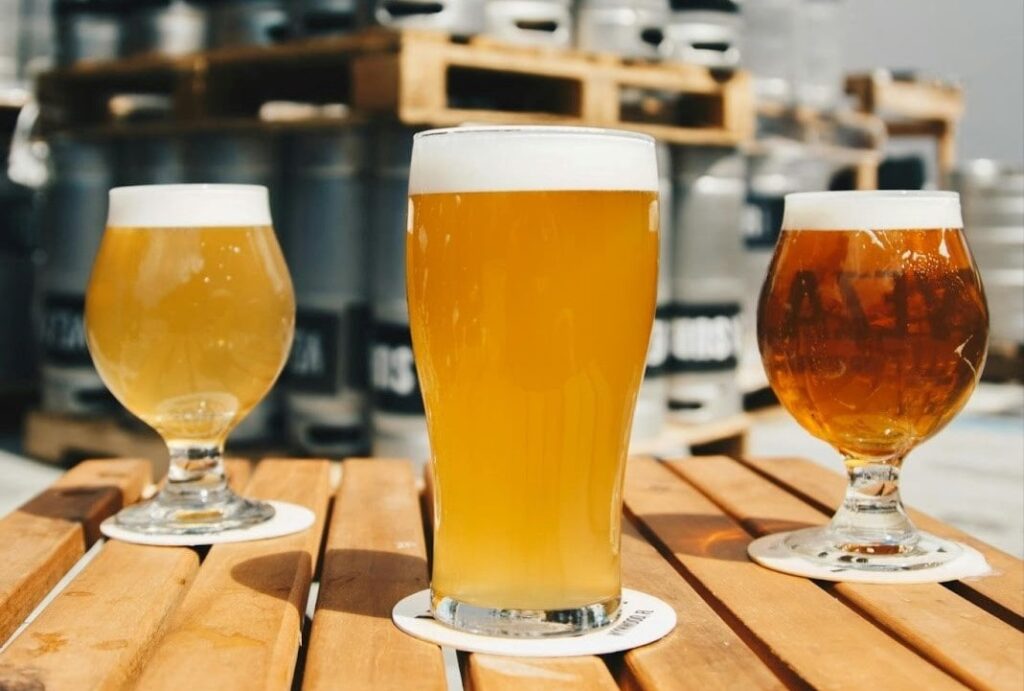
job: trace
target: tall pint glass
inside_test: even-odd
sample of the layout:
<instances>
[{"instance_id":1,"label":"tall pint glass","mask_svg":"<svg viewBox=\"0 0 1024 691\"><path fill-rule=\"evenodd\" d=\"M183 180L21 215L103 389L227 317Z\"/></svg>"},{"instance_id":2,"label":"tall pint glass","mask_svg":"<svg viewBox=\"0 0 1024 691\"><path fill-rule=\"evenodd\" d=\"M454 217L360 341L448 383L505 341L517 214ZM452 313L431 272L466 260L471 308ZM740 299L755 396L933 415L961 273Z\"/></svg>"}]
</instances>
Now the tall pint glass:
<instances>
[{"instance_id":1,"label":"tall pint glass","mask_svg":"<svg viewBox=\"0 0 1024 691\"><path fill-rule=\"evenodd\" d=\"M425 402L433 458L435 514L432 604L436 619L457 629L494 635L534 637L586 631L612 622L619 611L622 482L630 429L654 314L658 255L658 180L654 142L644 135L583 128L524 127L451 129L423 132L415 138L410 175L410 213L407 231L407 290L414 350Z\"/></svg>"}]
</instances>

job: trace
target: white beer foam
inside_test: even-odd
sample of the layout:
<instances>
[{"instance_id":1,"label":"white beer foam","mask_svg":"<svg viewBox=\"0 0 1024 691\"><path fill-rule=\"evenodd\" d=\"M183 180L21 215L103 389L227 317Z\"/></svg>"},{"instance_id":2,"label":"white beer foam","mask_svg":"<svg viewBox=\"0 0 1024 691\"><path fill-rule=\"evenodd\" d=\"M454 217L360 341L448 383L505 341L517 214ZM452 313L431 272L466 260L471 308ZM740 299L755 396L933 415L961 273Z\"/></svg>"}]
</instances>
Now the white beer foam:
<instances>
[{"instance_id":1,"label":"white beer foam","mask_svg":"<svg viewBox=\"0 0 1024 691\"><path fill-rule=\"evenodd\" d=\"M152 185L114 188L109 193L108 227L143 227L147 228L268 226L272 225L267 188L257 185L204 184L174 184L170 185Z\"/></svg>"},{"instance_id":2,"label":"white beer foam","mask_svg":"<svg viewBox=\"0 0 1024 691\"><path fill-rule=\"evenodd\" d=\"M415 135L409 185L410 194L454 192L515 191L594 191L609 190L658 192L658 173L654 140L643 134L593 128L555 127L464 127L429 131Z\"/></svg>"},{"instance_id":3,"label":"white beer foam","mask_svg":"<svg viewBox=\"0 0 1024 691\"><path fill-rule=\"evenodd\" d=\"M956 192L914 191L845 191L841 192L823 192L795 193L786 195L782 229L787 230L873 230L963 228L959 197Z\"/></svg>"}]
</instances>

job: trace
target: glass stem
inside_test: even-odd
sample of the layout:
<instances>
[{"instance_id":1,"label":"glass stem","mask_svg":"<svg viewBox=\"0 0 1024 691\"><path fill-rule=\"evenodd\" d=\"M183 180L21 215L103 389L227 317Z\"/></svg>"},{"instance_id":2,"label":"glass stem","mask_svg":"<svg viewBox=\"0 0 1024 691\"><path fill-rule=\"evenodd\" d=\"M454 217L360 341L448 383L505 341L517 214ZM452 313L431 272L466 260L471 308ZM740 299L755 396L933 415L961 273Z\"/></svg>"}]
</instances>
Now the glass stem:
<instances>
[{"instance_id":1,"label":"glass stem","mask_svg":"<svg viewBox=\"0 0 1024 691\"><path fill-rule=\"evenodd\" d=\"M899 495L899 480L901 457L884 462L852 463L848 460L849 483L843 503L829 524L830 537L835 544L846 551L867 554L898 554L911 550L920 538L904 509Z\"/></svg>"},{"instance_id":2,"label":"glass stem","mask_svg":"<svg viewBox=\"0 0 1024 691\"><path fill-rule=\"evenodd\" d=\"M163 492L180 497L193 497L205 499L207 495L216 495L227 491L227 482L222 459L223 445L219 443L182 443L172 442L168 444L170 459L167 480Z\"/></svg>"}]
</instances>

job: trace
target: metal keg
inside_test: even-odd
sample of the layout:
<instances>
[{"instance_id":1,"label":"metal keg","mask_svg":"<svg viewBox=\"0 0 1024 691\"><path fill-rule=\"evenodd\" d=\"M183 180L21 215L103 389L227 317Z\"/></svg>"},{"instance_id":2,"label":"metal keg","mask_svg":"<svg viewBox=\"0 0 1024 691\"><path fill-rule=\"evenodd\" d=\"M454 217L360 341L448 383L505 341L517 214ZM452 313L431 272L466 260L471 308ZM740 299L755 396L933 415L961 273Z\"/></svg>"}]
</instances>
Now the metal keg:
<instances>
[{"instance_id":1,"label":"metal keg","mask_svg":"<svg viewBox=\"0 0 1024 691\"><path fill-rule=\"evenodd\" d=\"M136 185L184 183L187 179L185 156L185 144L181 137L170 135L133 136L122 140L120 148L120 171L118 184L123 186Z\"/></svg>"},{"instance_id":2,"label":"metal keg","mask_svg":"<svg viewBox=\"0 0 1024 691\"><path fill-rule=\"evenodd\" d=\"M368 0L301 0L298 9L299 32L303 35L310 36L350 33L369 22Z\"/></svg>"},{"instance_id":3,"label":"metal keg","mask_svg":"<svg viewBox=\"0 0 1024 691\"><path fill-rule=\"evenodd\" d=\"M34 346L31 315L33 276L32 252L33 248L31 224L32 220L33 192L28 188L12 183L4 172L0 171L0 297L0 324L4 325L0 332L0 392L31 389L36 381ZM4 147L0 146L0 160L6 153Z\"/></svg>"},{"instance_id":4,"label":"metal keg","mask_svg":"<svg viewBox=\"0 0 1024 691\"><path fill-rule=\"evenodd\" d=\"M203 5L187 0L135 0L129 12L122 53L127 56L145 54L176 56L197 52L205 48L207 40L206 34L207 22L206 9Z\"/></svg>"},{"instance_id":5,"label":"metal keg","mask_svg":"<svg viewBox=\"0 0 1024 691\"><path fill-rule=\"evenodd\" d=\"M965 163L954 172L953 181L961 196L965 233L982 276L990 311L990 339L994 345L1024 344L1024 169L992 160L976 160Z\"/></svg>"},{"instance_id":6,"label":"metal keg","mask_svg":"<svg viewBox=\"0 0 1024 691\"><path fill-rule=\"evenodd\" d=\"M740 32L739 6L732 0L671 0L671 12L665 28L665 38L662 51L666 59L675 62L703 65L715 68L736 68L740 62L739 36Z\"/></svg>"},{"instance_id":7,"label":"metal keg","mask_svg":"<svg viewBox=\"0 0 1024 691\"><path fill-rule=\"evenodd\" d=\"M842 0L802 0L797 18L797 43L791 48L796 54L796 100L802 105L821 110L830 110L840 105L843 97L844 79L842 8Z\"/></svg>"},{"instance_id":8,"label":"metal keg","mask_svg":"<svg viewBox=\"0 0 1024 691\"><path fill-rule=\"evenodd\" d=\"M374 19L378 24L398 28L430 29L442 31L461 36L475 35L481 32L484 26L484 10L485 0L375 0Z\"/></svg>"},{"instance_id":9,"label":"metal keg","mask_svg":"<svg viewBox=\"0 0 1024 691\"><path fill-rule=\"evenodd\" d=\"M54 7L56 22L57 46L57 64L64 66L86 61L102 61L115 59L119 56L126 22L126 6L123 0L56 0Z\"/></svg>"},{"instance_id":10,"label":"metal keg","mask_svg":"<svg viewBox=\"0 0 1024 691\"><path fill-rule=\"evenodd\" d=\"M281 212L280 189L275 173L276 140L265 132L224 130L204 132L192 135L187 141L185 150L186 176L189 182L202 183L255 184L269 187L274 229L282 246L286 246L287 220ZM273 436L281 406L279 384L241 422L231 433L230 441L243 444L261 441Z\"/></svg>"},{"instance_id":11,"label":"metal keg","mask_svg":"<svg viewBox=\"0 0 1024 691\"><path fill-rule=\"evenodd\" d=\"M741 232L744 197L743 158L732 149L715 147L675 147L673 151L675 210L675 233L673 255L669 405L670 417L681 422L703 422L729 416L742 410L737 380L737 369L742 349L742 297L744 290Z\"/></svg>"},{"instance_id":12,"label":"metal keg","mask_svg":"<svg viewBox=\"0 0 1024 691\"><path fill-rule=\"evenodd\" d=\"M755 96L760 100L789 103L795 98L795 85L797 78L797 17L801 0L757 0L743 3L742 12L742 64L752 73Z\"/></svg>"},{"instance_id":13,"label":"metal keg","mask_svg":"<svg viewBox=\"0 0 1024 691\"><path fill-rule=\"evenodd\" d=\"M572 44L572 15L569 0L487 0L484 11L484 33L504 42L523 45L566 47Z\"/></svg>"},{"instance_id":14,"label":"metal keg","mask_svg":"<svg viewBox=\"0 0 1024 691\"><path fill-rule=\"evenodd\" d=\"M633 422L631 441L635 443L656 438L663 429L667 420L668 382L668 370L670 347L670 320L672 297L672 258L673 231L671 154L668 145L660 143L656 146L659 172L659 264L657 294L657 307L648 350L644 380L639 392Z\"/></svg>"},{"instance_id":15,"label":"metal keg","mask_svg":"<svg viewBox=\"0 0 1024 691\"><path fill-rule=\"evenodd\" d=\"M43 195L41 244L45 257L40 279L42 310L40 321L40 343L43 408L51 412L81 414L107 413L119 410L115 400L105 387L95 370L86 345L84 322L85 294L92 266L106 223L108 192L114 181L114 151L111 142L85 139L55 138L50 142L51 180Z\"/></svg>"},{"instance_id":16,"label":"metal keg","mask_svg":"<svg viewBox=\"0 0 1024 691\"><path fill-rule=\"evenodd\" d=\"M282 42L292 37L295 33L287 0L201 0L207 12L208 20L207 45L211 48L246 45L270 45Z\"/></svg>"},{"instance_id":17,"label":"metal keg","mask_svg":"<svg viewBox=\"0 0 1024 691\"><path fill-rule=\"evenodd\" d=\"M631 58L657 59L661 57L661 47L665 37L664 30L669 18L669 6L667 0L581 0L577 10L576 44L581 49L596 52L608 52Z\"/></svg>"},{"instance_id":18,"label":"metal keg","mask_svg":"<svg viewBox=\"0 0 1024 691\"><path fill-rule=\"evenodd\" d=\"M301 132L290 137L287 170L287 223L290 230L285 249L296 293L297 309L295 338L285 371L284 390L286 425L290 439L305 452L338 456L365 454L368 449L367 425L369 312L369 237L367 173L368 132L364 126L343 129Z\"/></svg>"},{"instance_id":19,"label":"metal keg","mask_svg":"<svg viewBox=\"0 0 1024 691\"><path fill-rule=\"evenodd\" d=\"M405 289L405 241L407 225L409 164L414 130L406 128L380 129L376 144L372 191L372 281L371 286L372 324L371 332L372 444L374 456L397 457L425 461L430 453L423 402L413 356Z\"/></svg>"}]
</instances>

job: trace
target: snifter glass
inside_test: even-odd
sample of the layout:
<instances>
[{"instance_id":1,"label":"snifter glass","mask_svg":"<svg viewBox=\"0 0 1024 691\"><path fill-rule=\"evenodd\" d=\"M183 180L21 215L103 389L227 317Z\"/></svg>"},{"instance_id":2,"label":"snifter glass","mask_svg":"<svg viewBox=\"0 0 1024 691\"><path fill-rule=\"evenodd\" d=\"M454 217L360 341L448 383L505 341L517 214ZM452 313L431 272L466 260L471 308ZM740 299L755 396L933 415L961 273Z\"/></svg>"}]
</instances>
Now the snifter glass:
<instances>
[{"instance_id":1,"label":"snifter glass","mask_svg":"<svg viewBox=\"0 0 1024 691\"><path fill-rule=\"evenodd\" d=\"M850 480L845 499L827 527L794 531L784 540L788 548L807 560L833 568L875 571L902 571L937 567L959 555L957 544L918 531L907 517L899 497L899 471L908 452L943 428L965 404L975 386L984 363L987 344L988 314L982 284L963 235L958 194L949 192L890 192L803 193L786 195L782 232L761 294L758 317L758 339L765 370L779 401L808 432L834 446L842 454Z\"/></svg>"},{"instance_id":2,"label":"snifter glass","mask_svg":"<svg viewBox=\"0 0 1024 691\"><path fill-rule=\"evenodd\" d=\"M166 483L153 500L122 510L115 519L122 528L146 534L188 534L209 533L259 523L274 516L272 505L239 497L227 486L222 460L223 445L229 433L269 391L284 365L293 338L295 307L291 281L272 227L266 187L243 185L157 185L112 189L108 222L93 269L86 300L86 330L89 350L103 382L125 407L155 429L169 445L170 461Z\"/></svg>"}]
</instances>

